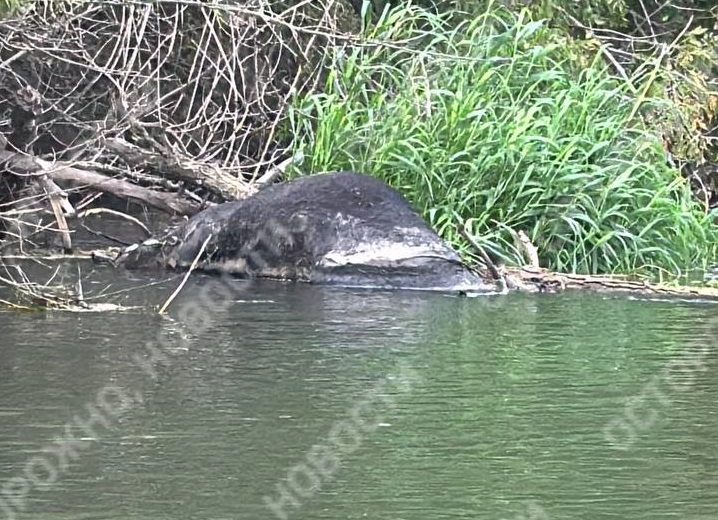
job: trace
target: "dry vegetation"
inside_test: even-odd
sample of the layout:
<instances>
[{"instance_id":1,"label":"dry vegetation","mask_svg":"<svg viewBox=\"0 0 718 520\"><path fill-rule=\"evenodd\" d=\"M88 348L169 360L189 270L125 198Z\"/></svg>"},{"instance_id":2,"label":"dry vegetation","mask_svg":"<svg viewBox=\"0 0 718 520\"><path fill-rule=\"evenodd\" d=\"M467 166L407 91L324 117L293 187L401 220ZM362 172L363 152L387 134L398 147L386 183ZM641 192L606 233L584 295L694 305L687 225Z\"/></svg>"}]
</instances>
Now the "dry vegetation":
<instances>
[{"instance_id":1,"label":"dry vegetation","mask_svg":"<svg viewBox=\"0 0 718 520\"><path fill-rule=\"evenodd\" d=\"M55 191L65 217L74 217L73 207L80 199L72 194L82 187L107 192L178 214L193 214L205 204L244 196L254 190L253 184L270 182L293 160L283 123L290 98L315 89L324 79L322 63L327 46L344 45L357 20L349 4L334 0L294 2L280 1L245 2L216 8L199 1L134 3L117 1L88 2L64 1L31 3L14 16L0 22L0 130L9 141L0 155L4 165L0 181L0 212L10 236L21 234L17 223L43 225L39 214L50 208L37 202ZM71 203L59 199L70 192Z\"/></svg>"}]
</instances>

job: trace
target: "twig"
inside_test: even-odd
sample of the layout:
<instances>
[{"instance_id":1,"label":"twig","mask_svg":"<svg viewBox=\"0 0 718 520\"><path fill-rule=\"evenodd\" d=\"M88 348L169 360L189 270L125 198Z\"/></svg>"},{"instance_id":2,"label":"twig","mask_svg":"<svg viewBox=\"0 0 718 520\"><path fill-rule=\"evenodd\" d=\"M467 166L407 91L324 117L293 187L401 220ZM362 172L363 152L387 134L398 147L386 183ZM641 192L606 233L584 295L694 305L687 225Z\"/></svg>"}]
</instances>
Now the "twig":
<instances>
[{"instance_id":1,"label":"twig","mask_svg":"<svg viewBox=\"0 0 718 520\"><path fill-rule=\"evenodd\" d=\"M180 284L160 309L157 314L163 314L169 306L179 293L186 283L191 273L195 269L209 242L212 238L212 235L209 235L204 242L197 255L193 261L183 279Z\"/></svg>"},{"instance_id":2,"label":"twig","mask_svg":"<svg viewBox=\"0 0 718 520\"><path fill-rule=\"evenodd\" d=\"M78 214L78 218L83 218L90 215L97 214L105 213L117 216L129 221L139 227L145 232L148 237L151 235L151 232L141 221L134 217L118 211L106 208L92 208L81 212Z\"/></svg>"},{"instance_id":3,"label":"twig","mask_svg":"<svg viewBox=\"0 0 718 520\"><path fill-rule=\"evenodd\" d=\"M270 168L260 177L255 182L256 184L261 185L269 184L278 178L283 178L287 168L293 165L300 164L304 158L304 154L300 151L293 156Z\"/></svg>"},{"instance_id":4,"label":"twig","mask_svg":"<svg viewBox=\"0 0 718 520\"><path fill-rule=\"evenodd\" d=\"M485 251L483 247L469 234L466 221L459 229L461 234L472 246L480 255L495 281L499 282L501 286L501 292L504 293L508 290L505 277L501 274L496 266Z\"/></svg>"},{"instance_id":5,"label":"twig","mask_svg":"<svg viewBox=\"0 0 718 520\"><path fill-rule=\"evenodd\" d=\"M648 93L657 76L662 62L672 49L676 47L679 41L686 33L692 25L694 17L692 15L685 26L669 45L664 45L659 56L656 60L656 63L640 94L634 103L630 114L628 118L629 121L633 119L638 111L645 101Z\"/></svg>"}]
</instances>

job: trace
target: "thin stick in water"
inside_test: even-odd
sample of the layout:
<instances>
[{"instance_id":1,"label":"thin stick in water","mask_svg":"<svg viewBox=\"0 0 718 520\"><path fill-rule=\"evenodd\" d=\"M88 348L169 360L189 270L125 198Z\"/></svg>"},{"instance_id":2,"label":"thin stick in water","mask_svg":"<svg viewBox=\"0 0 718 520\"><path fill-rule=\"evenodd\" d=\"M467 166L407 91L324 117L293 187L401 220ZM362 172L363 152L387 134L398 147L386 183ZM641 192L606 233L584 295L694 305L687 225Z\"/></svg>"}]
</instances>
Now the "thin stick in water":
<instances>
[{"instance_id":1,"label":"thin stick in water","mask_svg":"<svg viewBox=\"0 0 718 520\"><path fill-rule=\"evenodd\" d=\"M206 239L203 244L193 261L179 286L176 289L170 296L158 312L158 314L163 314L169 306L179 293L183 287L186 283L190 275L195 269L209 242L213 235L209 235Z\"/></svg>"}]
</instances>

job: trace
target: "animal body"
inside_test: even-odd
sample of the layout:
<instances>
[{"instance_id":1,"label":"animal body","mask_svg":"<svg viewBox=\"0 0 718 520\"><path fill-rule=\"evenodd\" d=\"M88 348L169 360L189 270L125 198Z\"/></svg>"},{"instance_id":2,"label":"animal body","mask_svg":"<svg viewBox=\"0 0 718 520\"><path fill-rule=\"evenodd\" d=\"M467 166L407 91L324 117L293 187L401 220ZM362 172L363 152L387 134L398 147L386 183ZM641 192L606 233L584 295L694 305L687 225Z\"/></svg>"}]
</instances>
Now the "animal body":
<instances>
[{"instance_id":1,"label":"animal body","mask_svg":"<svg viewBox=\"0 0 718 520\"><path fill-rule=\"evenodd\" d=\"M128 248L120 256L119 262L130 267L157 267L186 270L197 258L199 269L249 276L361 287L490 292L496 288L464 265L456 252L434 232L401 194L381 181L368 175L352 172L335 172L307 176L270 186L245 199L208 208L162 236Z\"/></svg>"}]
</instances>

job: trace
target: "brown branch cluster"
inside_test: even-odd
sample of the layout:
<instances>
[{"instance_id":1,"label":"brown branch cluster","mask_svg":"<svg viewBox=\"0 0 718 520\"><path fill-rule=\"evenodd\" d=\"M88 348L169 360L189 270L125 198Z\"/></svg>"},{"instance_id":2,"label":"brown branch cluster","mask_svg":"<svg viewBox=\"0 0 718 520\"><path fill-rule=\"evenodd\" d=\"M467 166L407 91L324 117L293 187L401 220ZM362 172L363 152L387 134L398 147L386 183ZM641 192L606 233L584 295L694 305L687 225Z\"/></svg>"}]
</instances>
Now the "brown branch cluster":
<instances>
[{"instance_id":1,"label":"brown branch cluster","mask_svg":"<svg viewBox=\"0 0 718 520\"><path fill-rule=\"evenodd\" d=\"M340 15L347 7L337 0L293 1L268 0L240 1L224 5L197 1L127 2L111 0L99 2L38 2L20 18L0 22L0 112L7 112L17 90L29 86L38 91L46 106L31 149L37 154L56 153L62 158L81 155L97 137L123 137L143 147L209 162L237 176L254 176L282 153L278 128L290 96L315 88L322 79L323 49L341 40Z\"/></svg>"},{"instance_id":2,"label":"brown branch cluster","mask_svg":"<svg viewBox=\"0 0 718 520\"><path fill-rule=\"evenodd\" d=\"M148 203L166 211L191 213L206 203L238 198L253 192L253 181L273 177L278 165L287 164L292 139L283 128L292 96L321 88L326 78L326 49L347 44L358 22L349 0L231 0L222 3L199 0L162 0L150 2L56 0L33 2L16 17L0 21L0 133L6 153L0 173L0 217L21 197L43 197L28 179L41 172L65 188L91 185L96 189ZM182 200L173 202L166 197L169 185Z\"/></svg>"}]
</instances>

